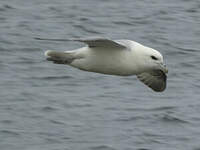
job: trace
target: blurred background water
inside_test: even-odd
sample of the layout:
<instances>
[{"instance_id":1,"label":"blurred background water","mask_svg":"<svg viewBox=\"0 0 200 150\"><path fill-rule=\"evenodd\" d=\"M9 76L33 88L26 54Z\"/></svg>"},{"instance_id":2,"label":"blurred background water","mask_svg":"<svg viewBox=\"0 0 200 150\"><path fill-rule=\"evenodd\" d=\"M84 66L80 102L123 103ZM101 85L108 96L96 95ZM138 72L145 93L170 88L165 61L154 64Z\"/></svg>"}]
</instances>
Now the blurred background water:
<instances>
[{"instance_id":1,"label":"blurred background water","mask_svg":"<svg viewBox=\"0 0 200 150\"><path fill-rule=\"evenodd\" d=\"M62 0L0 0L0 150L124 150L200 150L200 2L196 0L171 0L167 1L145 0ZM127 77L119 77L85 72L66 66L53 64L46 61L43 54L46 49L53 49L61 51L75 49L85 45L81 43L70 42L37 41L33 37L61 38L90 37L88 36L102 36L114 39L131 39L158 50L164 55L169 70L168 79L168 87L164 93L155 93L140 82L135 76Z\"/></svg>"}]
</instances>

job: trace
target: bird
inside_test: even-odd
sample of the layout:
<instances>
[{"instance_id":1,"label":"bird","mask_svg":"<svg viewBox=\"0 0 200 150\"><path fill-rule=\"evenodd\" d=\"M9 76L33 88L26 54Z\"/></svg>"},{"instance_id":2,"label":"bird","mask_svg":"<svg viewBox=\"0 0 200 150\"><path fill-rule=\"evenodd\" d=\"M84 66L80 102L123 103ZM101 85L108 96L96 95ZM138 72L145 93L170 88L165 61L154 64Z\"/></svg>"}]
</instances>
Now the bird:
<instances>
[{"instance_id":1,"label":"bird","mask_svg":"<svg viewBox=\"0 0 200 150\"><path fill-rule=\"evenodd\" d=\"M125 39L117 40L112 40L108 38L102 37L91 37L87 38L80 38L70 39L73 41L82 42L86 44L86 46L73 50L64 51L62 52L53 50L49 50L45 51L45 55L47 60L52 62L56 64L63 64L71 66L79 69L84 71L93 72L110 75L127 76L136 75L138 79L154 91L157 92L162 92L166 89L167 81L167 76L168 70L164 62L162 54L158 51L152 48L143 45L137 42L130 40L123 40ZM37 38L41 40L41 38ZM56 40L59 41L59 39Z\"/></svg>"}]
</instances>

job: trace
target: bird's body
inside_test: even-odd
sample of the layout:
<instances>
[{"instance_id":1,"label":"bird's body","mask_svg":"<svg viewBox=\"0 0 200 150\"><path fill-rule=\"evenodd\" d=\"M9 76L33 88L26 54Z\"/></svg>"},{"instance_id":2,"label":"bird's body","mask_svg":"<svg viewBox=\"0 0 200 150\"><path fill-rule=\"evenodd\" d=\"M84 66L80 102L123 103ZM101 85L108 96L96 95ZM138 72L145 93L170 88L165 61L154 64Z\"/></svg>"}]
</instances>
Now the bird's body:
<instances>
[{"instance_id":1,"label":"bird's body","mask_svg":"<svg viewBox=\"0 0 200 150\"><path fill-rule=\"evenodd\" d=\"M157 51L151 48L142 45L134 41L126 40L115 40L115 41L107 39L101 38L92 38L88 39L78 39L74 41L86 42L89 46L74 50L62 52L52 51L49 50L44 53L48 60L52 61L55 63L61 64L65 64L87 71L100 73L114 75L126 76L133 75L137 75L140 80L156 91L163 91L166 86L166 78L165 74L167 70L163 65L163 58L161 54ZM147 81L147 75L149 79ZM153 82L156 83L154 86Z\"/></svg>"},{"instance_id":2,"label":"bird's body","mask_svg":"<svg viewBox=\"0 0 200 150\"><path fill-rule=\"evenodd\" d=\"M112 48L108 50L105 48L95 48L85 47L75 51L75 55L83 59L75 59L70 65L77 68L84 70L106 74L117 75L125 76L129 75L138 74L138 68L136 63L133 61L137 59L136 55L134 55L134 51L130 50L112 49Z\"/></svg>"}]
</instances>

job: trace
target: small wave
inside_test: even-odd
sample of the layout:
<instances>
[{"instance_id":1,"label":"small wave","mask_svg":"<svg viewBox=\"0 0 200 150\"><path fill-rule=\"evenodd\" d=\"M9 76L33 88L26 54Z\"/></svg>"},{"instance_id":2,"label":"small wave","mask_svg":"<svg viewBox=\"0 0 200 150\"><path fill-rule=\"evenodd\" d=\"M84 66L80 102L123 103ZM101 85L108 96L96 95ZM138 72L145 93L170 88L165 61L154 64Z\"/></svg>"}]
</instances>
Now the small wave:
<instances>
[{"instance_id":1,"label":"small wave","mask_svg":"<svg viewBox=\"0 0 200 150\"><path fill-rule=\"evenodd\" d=\"M90 21L90 19L86 17L80 17L79 20L82 21Z\"/></svg>"},{"instance_id":2,"label":"small wave","mask_svg":"<svg viewBox=\"0 0 200 150\"><path fill-rule=\"evenodd\" d=\"M0 52L6 52L7 50L1 47L0 48ZM0 41L1 43L1 39Z\"/></svg>"},{"instance_id":3,"label":"small wave","mask_svg":"<svg viewBox=\"0 0 200 150\"><path fill-rule=\"evenodd\" d=\"M139 120L143 119L141 120L145 120L147 118L140 116L131 116L133 117L123 118L115 119L115 121L124 122L129 122Z\"/></svg>"},{"instance_id":4,"label":"small wave","mask_svg":"<svg viewBox=\"0 0 200 150\"><path fill-rule=\"evenodd\" d=\"M0 122L4 124L12 124L14 122L11 120L1 120Z\"/></svg>"},{"instance_id":5,"label":"small wave","mask_svg":"<svg viewBox=\"0 0 200 150\"><path fill-rule=\"evenodd\" d=\"M26 47L26 48L15 49L18 51L29 52L42 51L42 49L38 48L30 48Z\"/></svg>"},{"instance_id":6,"label":"small wave","mask_svg":"<svg viewBox=\"0 0 200 150\"><path fill-rule=\"evenodd\" d=\"M187 47L189 48L184 47L184 48L177 45L171 43L171 44L168 45L171 47L179 50L181 50L177 52L176 50L174 53L181 54L192 54L199 53L200 51L200 49L191 48Z\"/></svg>"},{"instance_id":7,"label":"small wave","mask_svg":"<svg viewBox=\"0 0 200 150\"><path fill-rule=\"evenodd\" d=\"M64 76L52 76L38 77L32 77L32 79L45 80L57 80L66 79L70 79L74 77L70 76L66 76L68 75Z\"/></svg>"},{"instance_id":8,"label":"small wave","mask_svg":"<svg viewBox=\"0 0 200 150\"><path fill-rule=\"evenodd\" d=\"M81 25L72 25L76 28L78 28L86 32L96 34L102 34L100 32L92 30L93 29L88 29L85 27Z\"/></svg>"},{"instance_id":9,"label":"small wave","mask_svg":"<svg viewBox=\"0 0 200 150\"><path fill-rule=\"evenodd\" d=\"M49 5L48 9L56 12L61 13L63 11L60 9L58 8L60 7L50 6Z\"/></svg>"},{"instance_id":10,"label":"small wave","mask_svg":"<svg viewBox=\"0 0 200 150\"><path fill-rule=\"evenodd\" d=\"M47 142L52 144L53 143L59 143L61 142L57 139L53 138L46 137L48 138L45 138L45 139Z\"/></svg>"},{"instance_id":11,"label":"small wave","mask_svg":"<svg viewBox=\"0 0 200 150\"><path fill-rule=\"evenodd\" d=\"M94 105L90 104L86 103L87 104L65 104L63 105L67 108L79 108L92 107Z\"/></svg>"},{"instance_id":12,"label":"small wave","mask_svg":"<svg viewBox=\"0 0 200 150\"><path fill-rule=\"evenodd\" d=\"M31 58L22 57L18 57L18 60L11 61L13 62L11 63L18 64L32 64L36 63L36 60Z\"/></svg>"},{"instance_id":13,"label":"small wave","mask_svg":"<svg viewBox=\"0 0 200 150\"><path fill-rule=\"evenodd\" d=\"M168 110L172 110L176 108L177 107L171 106L163 106L163 107L149 108L127 108L124 110L129 111L143 111L141 112L148 111L159 111Z\"/></svg>"},{"instance_id":14,"label":"small wave","mask_svg":"<svg viewBox=\"0 0 200 150\"><path fill-rule=\"evenodd\" d=\"M57 110L57 108L49 106L46 106L42 108L42 111L47 112L52 112L56 110Z\"/></svg>"},{"instance_id":15,"label":"small wave","mask_svg":"<svg viewBox=\"0 0 200 150\"><path fill-rule=\"evenodd\" d=\"M20 135L18 132L10 130L0 130L0 133L3 135L18 136Z\"/></svg>"},{"instance_id":16,"label":"small wave","mask_svg":"<svg viewBox=\"0 0 200 150\"><path fill-rule=\"evenodd\" d=\"M105 145L102 145L93 147L89 148L92 150L116 150L116 149L110 146Z\"/></svg>"},{"instance_id":17,"label":"small wave","mask_svg":"<svg viewBox=\"0 0 200 150\"><path fill-rule=\"evenodd\" d=\"M134 20L133 24L134 23L141 25L152 24L153 21L151 20Z\"/></svg>"},{"instance_id":18,"label":"small wave","mask_svg":"<svg viewBox=\"0 0 200 150\"><path fill-rule=\"evenodd\" d=\"M187 12L192 13L197 13L199 11L195 9L188 9Z\"/></svg>"},{"instance_id":19,"label":"small wave","mask_svg":"<svg viewBox=\"0 0 200 150\"><path fill-rule=\"evenodd\" d=\"M180 62L180 66L191 68L195 68L196 64L194 63L182 62L181 64Z\"/></svg>"},{"instance_id":20,"label":"small wave","mask_svg":"<svg viewBox=\"0 0 200 150\"><path fill-rule=\"evenodd\" d=\"M6 4L1 6L0 7L0 11L5 11L10 9L14 9L15 8L10 5Z\"/></svg>"},{"instance_id":21,"label":"small wave","mask_svg":"<svg viewBox=\"0 0 200 150\"><path fill-rule=\"evenodd\" d=\"M4 39L0 37L0 43L7 44L9 45L10 43L10 45L15 44L9 40L5 39ZM1 47L1 51L4 50L4 51L8 51L10 49L6 49Z\"/></svg>"},{"instance_id":22,"label":"small wave","mask_svg":"<svg viewBox=\"0 0 200 150\"><path fill-rule=\"evenodd\" d=\"M162 106L164 107L159 107L151 109L151 110L155 111L154 110L156 111L160 111L161 109L161 111L166 110L171 110L177 108L173 106Z\"/></svg>"},{"instance_id":23,"label":"small wave","mask_svg":"<svg viewBox=\"0 0 200 150\"><path fill-rule=\"evenodd\" d=\"M200 50L200 49L187 48L177 47L176 46L177 49L187 52L198 52L199 54Z\"/></svg>"},{"instance_id":24,"label":"small wave","mask_svg":"<svg viewBox=\"0 0 200 150\"><path fill-rule=\"evenodd\" d=\"M113 23L119 25L123 25L132 26L134 24L128 23L130 22L118 21L113 21Z\"/></svg>"},{"instance_id":25,"label":"small wave","mask_svg":"<svg viewBox=\"0 0 200 150\"><path fill-rule=\"evenodd\" d=\"M161 117L160 118L161 120L165 122L178 123L189 123L189 122L180 118L167 114L166 114Z\"/></svg>"},{"instance_id":26,"label":"small wave","mask_svg":"<svg viewBox=\"0 0 200 150\"><path fill-rule=\"evenodd\" d=\"M49 120L51 123L61 125L65 125L65 123L60 121L54 120Z\"/></svg>"}]
</instances>

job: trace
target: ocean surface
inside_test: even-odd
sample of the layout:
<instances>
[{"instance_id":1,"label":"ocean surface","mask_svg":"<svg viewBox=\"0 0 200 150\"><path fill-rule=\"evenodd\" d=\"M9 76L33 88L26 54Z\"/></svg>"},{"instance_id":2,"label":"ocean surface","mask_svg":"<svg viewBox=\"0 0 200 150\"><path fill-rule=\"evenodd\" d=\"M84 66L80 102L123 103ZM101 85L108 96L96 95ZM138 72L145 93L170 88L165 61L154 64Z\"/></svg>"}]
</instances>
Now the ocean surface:
<instances>
[{"instance_id":1,"label":"ocean surface","mask_svg":"<svg viewBox=\"0 0 200 150\"><path fill-rule=\"evenodd\" d=\"M6 150L200 150L200 1L194 0L99 0L0 0L0 150ZM44 53L47 49L62 51L75 49L84 46L84 44L75 42L41 41L35 39L35 37L46 38L65 38L89 37L92 36L101 36L116 39L131 39L160 51L163 55L169 70L167 89L161 93L154 92L138 80L136 76L124 77L105 75L81 71L69 66L53 64L45 60Z\"/></svg>"}]
</instances>

